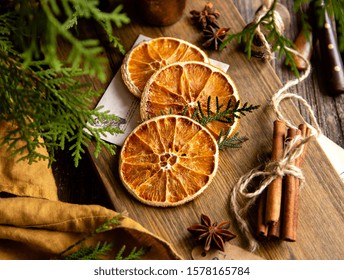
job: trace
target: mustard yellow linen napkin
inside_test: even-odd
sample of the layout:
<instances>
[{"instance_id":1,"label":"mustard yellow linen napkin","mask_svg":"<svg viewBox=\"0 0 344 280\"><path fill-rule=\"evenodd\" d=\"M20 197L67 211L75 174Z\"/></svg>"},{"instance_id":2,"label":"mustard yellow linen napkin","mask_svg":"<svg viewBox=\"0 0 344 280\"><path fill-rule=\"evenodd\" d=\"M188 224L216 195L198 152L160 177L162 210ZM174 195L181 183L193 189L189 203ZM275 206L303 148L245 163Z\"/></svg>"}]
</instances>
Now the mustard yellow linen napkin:
<instances>
[{"instance_id":1,"label":"mustard yellow linen napkin","mask_svg":"<svg viewBox=\"0 0 344 280\"><path fill-rule=\"evenodd\" d=\"M0 193L2 192L14 195L44 198L52 200L58 200L56 184L51 169L47 168L47 162L43 161L39 161L33 165L29 165L26 161L18 161L15 158L9 157L6 146L2 146L0 149ZM11 124L0 120L0 140L4 137L6 131L13 128ZM47 156L47 151L43 148L39 148L39 152Z\"/></svg>"},{"instance_id":2,"label":"mustard yellow linen napkin","mask_svg":"<svg viewBox=\"0 0 344 280\"><path fill-rule=\"evenodd\" d=\"M79 205L58 201L57 189L51 169L47 167L47 162L39 162L30 165L25 161L17 162L15 158L10 158L4 146L0 150L0 259L51 259L62 258L61 253L81 239L88 235L105 222L119 214L114 211L98 205ZM95 246L100 240L114 243L113 258L124 244L129 252L134 248L147 248L146 254L141 259L181 259L167 242L151 233L139 224L128 217L123 216L119 226L103 233L92 236L85 241L87 246ZM0 122L0 139L8 127L8 123Z\"/></svg>"}]
</instances>

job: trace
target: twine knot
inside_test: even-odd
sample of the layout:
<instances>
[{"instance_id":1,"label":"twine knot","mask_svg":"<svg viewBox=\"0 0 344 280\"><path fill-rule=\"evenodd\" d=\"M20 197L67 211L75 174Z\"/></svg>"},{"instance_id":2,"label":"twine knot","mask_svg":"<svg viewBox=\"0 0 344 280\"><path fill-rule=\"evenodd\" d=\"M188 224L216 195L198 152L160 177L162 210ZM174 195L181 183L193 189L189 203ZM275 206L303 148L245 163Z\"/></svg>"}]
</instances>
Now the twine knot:
<instances>
[{"instance_id":1,"label":"twine knot","mask_svg":"<svg viewBox=\"0 0 344 280\"><path fill-rule=\"evenodd\" d=\"M255 35L255 39L252 43L252 55L266 60L271 61L274 57L272 50L272 46L273 42L270 44L267 39L270 31L268 29L264 28L264 24L268 24L271 19L274 23L277 33L283 34L290 23L290 16L289 12L285 6L279 3L276 3L274 9L272 9L273 1L267 0L263 4L257 11L253 20L248 26L252 25L256 25ZM266 17L269 13L270 17Z\"/></svg>"},{"instance_id":2,"label":"twine knot","mask_svg":"<svg viewBox=\"0 0 344 280\"><path fill-rule=\"evenodd\" d=\"M277 161L272 161L267 164L264 169L267 173L267 176L273 177L274 179L277 177L282 177L286 175L291 175L297 178L303 182L304 178L301 168L297 167L294 163L297 158L302 154L304 147L305 140L308 141L307 137L304 138L300 136L296 136L295 138L285 145L283 155L281 159Z\"/></svg>"},{"instance_id":3,"label":"twine knot","mask_svg":"<svg viewBox=\"0 0 344 280\"><path fill-rule=\"evenodd\" d=\"M242 176L232 190L231 200L231 204L233 212L240 229L248 241L252 252L258 248L258 243L252 233L252 229L248 223L247 213L251 206L267 187L278 177L282 177L286 175L292 175L300 180L300 188L304 185L305 179L301 169L293 164L294 160L302 153L304 146L311 138L320 136L321 132L314 113L307 101L300 96L294 93L290 93L286 92L289 88L298 84L308 77L311 71L311 67L309 61L297 51L290 48L286 49L305 61L307 67L303 74L298 79L290 80L273 95L271 99L271 106L278 119L282 121L290 128L298 128L283 115L280 108L282 101L289 99L297 99L301 105L305 106L306 110L309 114L313 126L307 123L312 132L309 136L305 137L298 135L294 138L286 143L282 157L277 161L272 161L254 168L246 174ZM270 46L258 24L257 32L263 41L268 54L271 52ZM258 187L252 191L249 191L251 181L257 177L262 177L261 181ZM270 10L272 0L265 0L262 11L266 13ZM260 21L264 14L260 12L255 19L256 23ZM278 17L274 16L275 20Z\"/></svg>"},{"instance_id":4,"label":"twine knot","mask_svg":"<svg viewBox=\"0 0 344 280\"><path fill-rule=\"evenodd\" d=\"M266 169L269 170L270 168L271 175L274 176L283 177L285 173L286 167L287 167L285 163L286 162L280 161L274 161L276 162L271 162Z\"/></svg>"},{"instance_id":5,"label":"twine knot","mask_svg":"<svg viewBox=\"0 0 344 280\"><path fill-rule=\"evenodd\" d=\"M281 177L281 178L287 175L293 176L300 181L299 187L302 188L305 182L305 179L302 170L294 164L296 158L298 158L304 149L304 144L309 141L311 136L303 137L299 135L292 139L285 145L283 155L280 160L272 161L254 168L246 174L241 177L233 189L231 199L231 205L240 229L246 237L249 243L250 249L254 252L258 247L258 243L252 233L253 231L247 221L247 215L248 211L255 202L256 200L263 192L276 178ZM255 190L250 191L251 188L250 183L257 177L262 177L259 185Z\"/></svg>"}]
</instances>

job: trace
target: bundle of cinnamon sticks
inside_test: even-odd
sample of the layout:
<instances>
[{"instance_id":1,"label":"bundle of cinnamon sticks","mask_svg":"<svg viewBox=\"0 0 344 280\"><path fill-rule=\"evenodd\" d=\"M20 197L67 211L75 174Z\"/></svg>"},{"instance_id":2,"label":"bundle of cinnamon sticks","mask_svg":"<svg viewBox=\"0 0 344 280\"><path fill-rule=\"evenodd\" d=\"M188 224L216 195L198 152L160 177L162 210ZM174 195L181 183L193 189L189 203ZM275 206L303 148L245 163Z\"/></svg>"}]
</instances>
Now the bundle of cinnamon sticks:
<instances>
[{"instance_id":1,"label":"bundle of cinnamon sticks","mask_svg":"<svg viewBox=\"0 0 344 280\"><path fill-rule=\"evenodd\" d=\"M257 233L259 237L273 237L292 242L296 241L296 237L298 220L299 192L299 179L291 175L286 175L282 177L278 177L267 187L259 198L259 201L257 215ZM272 156L271 161L279 161L282 157L286 141L291 141L296 135L300 135L304 137L308 137L312 131L304 124L300 124L298 128L299 129L287 128L284 122L277 120L274 122L273 137ZM294 162L290 163L297 167L301 168L304 160L306 148L305 146L302 153Z\"/></svg>"}]
</instances>

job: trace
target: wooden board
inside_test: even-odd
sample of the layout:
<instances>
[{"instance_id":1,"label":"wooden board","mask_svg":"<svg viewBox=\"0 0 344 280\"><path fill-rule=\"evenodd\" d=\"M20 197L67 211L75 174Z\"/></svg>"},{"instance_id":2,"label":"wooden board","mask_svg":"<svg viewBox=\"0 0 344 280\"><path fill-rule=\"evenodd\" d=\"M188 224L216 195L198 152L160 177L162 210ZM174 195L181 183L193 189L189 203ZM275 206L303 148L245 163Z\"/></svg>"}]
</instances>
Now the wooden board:
<instances>
[{"instance_id":1,"label":"wooden board","mask_svg":"<svg viewBox=\"0 0 344 280\"><path fill-rule=\"evenodd\" d=\"M280 87L281 83L269 64L255 59L249 60L234 43L221 52L208 52L210 57L230 64L229 74L236 83L243 101L252 104L261 104L260 109L242 118L239 133L250 138L241 149L232 149L221 152L218 172L213 182L203 194L190 203L173 208L158 208L147 206L135 200L123 187L118 177L118 158L103 151L97 159L93 157L94 145L88 148L96 169L116 210L120 211L127 210L130 217L137 221L149 230L169 242L184 259L191 259L191 250L196 245L186 228L199 221L200 213L208 214L215 222L226 219L233 220L229 202L232 188L240 177L259 164L259 159L271 153L272 133L272 126L275 116L268 104L274 92ZM342 182L316 141L310 143L308 156L304 165L304 174L306 178L306 185L301 192L298 237L295 243L271 241L262 243L256 253L266 259L344 259L344 253L344 190ZM126 49L129 49L140 33L150 37L171 36L181 38L200 46L202 37L200 33L192 23L189 14L191 9L203 9L204 3L200 1L187 1L187 5L182 19L174 25L162 28L152 27L145 24L134 11L131 1L125 1L125 6L132 23L116 31ZM232 1L218 1L212 1L221 12L220 25L230 27L232 32L239 32L245 24ZM118 70L124 57L115 52L108 52L109 68L103 70L108 72L109 81ZM291 101L283 103L284 113L296 124L302 123L302 118ZM231 230L239 235L232 243L242 247L246 245L234 223ZM94 86L99 89L104 86L94 81Z\"/></svg>"}]
</instances>

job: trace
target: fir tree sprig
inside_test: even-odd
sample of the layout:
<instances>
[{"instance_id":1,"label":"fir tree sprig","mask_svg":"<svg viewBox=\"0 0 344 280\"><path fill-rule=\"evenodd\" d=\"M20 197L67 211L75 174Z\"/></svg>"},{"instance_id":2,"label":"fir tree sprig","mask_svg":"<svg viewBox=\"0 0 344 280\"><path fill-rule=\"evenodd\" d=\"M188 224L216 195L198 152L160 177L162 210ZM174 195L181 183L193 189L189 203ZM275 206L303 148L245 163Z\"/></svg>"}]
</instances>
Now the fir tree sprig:
<instances>
[{"instance_id":1,"label":"fir tree sprig","mask_svg":"<svg viewBox=\"0 0 344 280\"><path fill-rule=\"evenodd\" d=\"M120 214L106 221L95 229L94 233L96 234L108 231L121 224L121 219L124 217L122 216L124 215Z\"/></svg>"},{"instance_id":2,"label":"fir tree sprig","mask_svg":"<svg viewBox=\"0 0 344 280\"><path fill-rule=\"evenodd\" d=\"M219 100L216 96L215 107L215 112L213 113L211 109L212 103L210 95L207 100L206 111L205 113L203 108L202 110L202 105L198 100L196 110L192 113L192 118L196 119L200 123L205 126L210 122L217 121L231 124L234 122L234 118L240 118L242 114L244 116L249 112L251 112L259 108L259 105L250 105L246 102L243 106L240 107L240 101L233 103L233 100L230 98L225 107L224 104L219 104Z\"/></svg>"},{"instance_id":3,"label":"fir tree sprig","mask_svg":"<svg viewBox=\"0 0 344 280\"><path fill-rule=\"evenodd\" d=\"M240 44L244 44L244 51L250 59L251 58L252 50L252 45L255 38L257 28L260 25L267 30L268 35L266 38L268 42L272 45L272 52L278 51L278 56L280 57L285 56L285 65L288 65L296 76L299 77L299 73L293 58L294 56L290 49L295 47L294 43L282 34L279 33L274 16L274 12L276 8L277 0L274 0L271 6L265 15L256 23L252 23L248 25L240 32L228 35L221 45L219 49L222 50L235 39ZM295 0L293 6L293 11L300 14L301 29L307 34L310 34L312 28L309 20L309 16L304 12L302 6L312 4L316 6L321 6L328 11L329 15L334 17L334 18L337 23L337 32L340 52L344 52L344 2L341 0ZM323 14L322 12L318 17L317 25L322 26L324 21Z\"/></svg>"},{"instance_id":4,"label":"fir tree sprig","mask_svg":"<svg viewBox=\"0 0 344 280\"><path fill-rule=\"evenodd\" d=\"M200 101L197 102L197 106L190 117L195 120L204 126L213 121L218 121L231 124L233 123L235 118L239 118L242 116L246 116L246 113L250 113L259 108L259 105L250 105L246 102L240 108L240 101L233 103L233 99L229 99L226 105L219 103L219 99L216 95L215 104L215 112L211 111L212 103L211 96L208 96L207 101L206 107L206 111L202 109L202 105ZM230 137L231 128L230 128L226 130L221 130L217 140L217 143L220 150L227 148L239 148L243 146L241 145L249 139L236 133ZM173 110L171 107L168 112L161 111L160 115L156 114L147 118L149 119L153 117L161 116L169 114L174 114ZM189 107L187 104L183 109L180 115L187 116Z\"/></svg>"},{"instance_id":5,"label":"fir tree sprig","mask_svg":"<svg viewBox=\"0 0 344 280\"><path fill-rule=\"evenodd\" d=\"M58 255L61 257L65 259L67 255L72 255L67 253L78 246L83 245L86 240L93 237L98 234L104 232L108 231L120 225L123 218L123 214L119 214L101 224L94 230L87 234L82 238L73 244L68 247ZM81 250L85 252L85 253L89 253L89 250L84 247L86 246L81 246ZM98 246L97 251L99 251L99 248L104 246L104 243L96 246L97 248ZM113 246L108 244L105 247Z\"/></svg>"},{"instance_id":6,"label":"fir tree sprig","mask_svg":"<svg viewBox=\"0 0 344 280\"><path fill-rule=\"evenodd\" d=\"M271 44L272 48L272 52L278 51L278 56L281 57L285 54L285 64L290 66L295 75L299 77L299 73L293 58L294 57L293 53L289 49L294 47L294 43L278 31L278 29L274 14L274 10L276 9L277 0L274 0L271 6L265 14L256 22L249 24L241 31L237 33L228 35L227 37L220 46L220 50L224 49L226 45L236 39L238 43L244 45L244 51L250 59L252 55L252 46L256 36L256 31L258 26L262 26L267 32L266 40Z\"/></svg>"},{"instance_id":7,"label":"fir tree sprig","mask_svg":"<svg viewBox=\"0 0 344 280\"><path fill-rule=\"evenodd\" d=\"M94 246L85 246L84 242L88 239L97 235L98 234L108 231L120 225L123 217L122 214L120 214L106 221L89 234L75 243L70 246L65 250L59 254L63 259L70 260L97 260L102 258L100 257L105 257L109 258L114 246L114 242L99 242ZM115 260L136 260L141 258L146 252L146 248L140 248L139 250L135 247L125 256L124 254L126 247L124 244L114 257ZM68 254L66 253L79 246L81 247L73 253Z\"/></svg>"},{"instance_id":8,"label":"fir tree sprig","mask_svg":"<svg viewBox=\"0 0 344 280\"><path fill-rule=\"evenodd\" d=\"M111 258L112 250L113 252L114 242L99 242L94 246L86 246L85 241L101 233L111 230L120 225L124 214L119 214L114 217L106 221L90 233L70 246L58 255L59 257L66 260L95 260L102 259L102 257ZM124 244L119 251L115 254L114 259L117 260L138 260L148 251L144 248L137 249L135 246L127 255L124 255L126 248ZM71 250L76 248L81 247L72 253L68 254Z\"/></svg>"},{"instance_id":9,"label":"fir tree sprig","mask_svg":"<svg viewBox=\"0 0 344 280\"><path fill-rule=\"evenodd\" d=\"M83 246L75 252L69 255L65 256L64 260L99 260L103 257L111 258L111 253L113 249L114 244L106 242L98 242L96 246ZM134 247L126 256L125 253L126 247L124 244L114 257L114 260L138 260L142 258L146 252L145 248L136 249L138 248Z\"/></svg>"},{"instance_id":10,"label":"fir tree sprig","mask_svg":"<svg viewBox=\"0 0 344 280\"><path fill-rule=\"evenodd\" d=\"M96 246L92 247L93 246L86 247L88 246L83 246L75 252L64 257L65 260L97 260L101 259L102 256L105 257L109 255L113 248L113 243L103 242L98 242Z\"/></svg>"},{"instance_id":11,"label":"fir tree sprig","mask_svg":"<svg viewBox=\"0 0 344 280\"><path fill-rule=\"evenodd\" d=\"M4 50L6 52L12 49L13 45L9 37L11 33L15 27L16 24L15 19L10 13L6 13L4 14L0 14L0 49Z\"/></svg>"},{"instance_id":12,"label":"fir tree sprig","mask_svg":"<svg viewBox=\"0 0 344 280\"><path fill-rule=\"evenodd\" d=\"M227 148L241 148L243 143L247 141L249 139L248 138L244 136L240 136L239 133L235 133L233 136L229 137L229 135L231 131L231 129L227 129L227 130L225 133L224 130L221 130L221 131L218 138L217 143L220 150L223 150Z\"/></svg>"},{"instance_id":13,"label":"fir tree sprig","mask_svg":"<svg viewBox=\"0 0 344 280\"><path fill-rule=\"evenodd\" d=\"M209 96L207 100L207 109L205 113L203 109L200 102L198 102L198 106L191 117L195 119L205 127L209 122L216 121L232 124L235 118L239 118L246 115L246 113L251 112L259 108L259 105L250 105L246 102L243 106L240 107L240 100L234 104L231 98L224 107L224 104L219 104L219 100L216 96L215 108L215 112L212 114L211 107L211 97ZM241 148L243 143L249 139L247 137L241 136L237 133L229 137L232 128L230 128L226 130L221 130L217 140L217 143L220 150L224 150L226 148Z\"/></svg>"},{"instance_id":14,"label":"fir tree sprig","mask_svg":"<svg viewBox=\"0 0 344 280\"><path fill-rule=\"evenodd\" d=\"M124 245L115 256L115 260L138 260L142 258L146 252L146 250L147 249L143 248L138 249L135 247L131 250L127 256L124 256L124 252L126 248L126 246Z\"/></svg>"}]
</instances>

